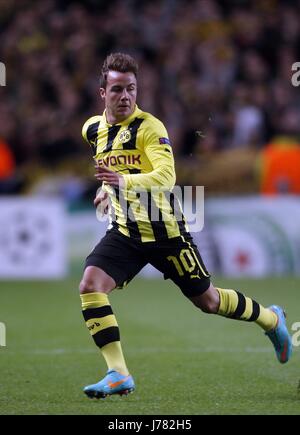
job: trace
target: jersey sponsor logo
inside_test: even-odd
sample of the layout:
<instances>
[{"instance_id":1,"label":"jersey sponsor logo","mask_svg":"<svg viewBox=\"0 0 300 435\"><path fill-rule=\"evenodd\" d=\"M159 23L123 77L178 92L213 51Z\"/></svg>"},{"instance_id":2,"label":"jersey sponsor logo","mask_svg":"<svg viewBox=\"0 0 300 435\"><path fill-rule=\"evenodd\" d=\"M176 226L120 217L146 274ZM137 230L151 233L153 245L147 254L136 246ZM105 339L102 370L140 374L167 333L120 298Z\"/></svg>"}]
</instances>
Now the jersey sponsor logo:
<instances>
[{"instance_id":1,"label":"jersey sponsor logo","mask_svg":"<svg viewBox=\"0 0 300 435\"><path fill-rule=\"evenodd\" d=\"M111 156L101 159L98 160L99 167L100 166L107 166L105 167L120 165L141 165L141 155L139 154L137 155L127 155Z\"/></svg>"},{"instance_id":2,"label":"jersey sponsor logo","mask_svg":"<svg viewBox=\"0 0 300 435\"><path fill-rule=\"evenodd\" d=\"M159 143L162 144L166 144L171 145L171 143L169 139L164 137L160 137L162 138L159 138Z\"/></svg>"},{"instance_id":3,"label":"jersey sponsor logo","mask_svg":"<svg viewBox=\"0 0 300 435\"><path fill-rule=\"evenodd\" d=\"M121 132L118 138L120 143L126 143L130 141L132 136L130 131L128 130L126 130Z\"/></svg>"}]
</instances>

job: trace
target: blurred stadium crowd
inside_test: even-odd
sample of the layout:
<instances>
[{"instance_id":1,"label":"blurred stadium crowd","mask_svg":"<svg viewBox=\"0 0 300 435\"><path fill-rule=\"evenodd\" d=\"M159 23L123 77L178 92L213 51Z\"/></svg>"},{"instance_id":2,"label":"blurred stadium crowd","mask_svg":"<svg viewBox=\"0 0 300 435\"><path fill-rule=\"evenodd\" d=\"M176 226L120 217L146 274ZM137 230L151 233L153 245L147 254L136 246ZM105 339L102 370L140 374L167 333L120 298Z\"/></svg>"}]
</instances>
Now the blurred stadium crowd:
<instances>
[{"instance_id":1,"label":"blurred stadium crowd","mask_svg":"<svg viewBox=\"0 0 300 435\"><path fill-rule=\"evenodd\" d=\"M135 55L140 65L138 105L144 110L149 111L161 119L168 128L176 157L179 183L208 185L212 192L251 192L258 188L255 183L255 171L266 145L279 135L287 137L286 142L298 144L300 133L300 89L291 85L291 65L300 59L300 1L263 0L259 1L233 0L169 0L153 1L128 0L104 1L13 0L0 2L0 61L5 63L7 71L7 86L0 88L0 192L11 192L61 189L67 198L78 198L95 187L88 179L88 172L92 173L91 154L81 137L81 127L87 118L103 111L98 92L98 79L103 59L112 51L123 51Z\"/></svg>"}]
</instances>

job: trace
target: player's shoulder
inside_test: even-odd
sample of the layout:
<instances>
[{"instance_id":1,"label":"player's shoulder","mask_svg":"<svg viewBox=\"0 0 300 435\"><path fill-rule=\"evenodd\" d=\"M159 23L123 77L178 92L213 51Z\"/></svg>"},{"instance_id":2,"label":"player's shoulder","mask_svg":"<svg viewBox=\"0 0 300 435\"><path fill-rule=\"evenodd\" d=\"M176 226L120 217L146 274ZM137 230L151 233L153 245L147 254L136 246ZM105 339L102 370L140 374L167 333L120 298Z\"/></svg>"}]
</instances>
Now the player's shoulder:
<instances>
[{"instance_id":1,"label":"player's shoulder","mask_svg":"<svg viewBox=\"0 0 300 435\"><path fill-rule=\"evenodd\" d=\"M89 142L89 141L93 141L97 134L98 128L102 118L102 116L98 115L91 117L87 119L83 125L82 130L82 134L83 138Z\"/></svg>"},{"instance_id":2,"label":"player's shoulder","mask_svg":"<svg viewBox=\"0 0 300 435\"><path fill-rule=\"evenodd\" d=\"M94 125L97 124L99 125L100 121L101 121L102 117L101 115L96 115L87 119L83 125L83 129L82 127L83 131L85 129L86 131L89 127Z\"/></svg>"},{"instance_id":3,"label":"player's shoulder","mask_svg":"<svg viewBox=\"0 0 300 435\"><path fill-rule=\"evenodd\" d=\"M151 130L160 131L164 131L167 129L166 128L162 121L152 114L148 112L141 111L141 116L144 120L143 125L144 123L144 128Z\"/></svg>"}]
</instances>

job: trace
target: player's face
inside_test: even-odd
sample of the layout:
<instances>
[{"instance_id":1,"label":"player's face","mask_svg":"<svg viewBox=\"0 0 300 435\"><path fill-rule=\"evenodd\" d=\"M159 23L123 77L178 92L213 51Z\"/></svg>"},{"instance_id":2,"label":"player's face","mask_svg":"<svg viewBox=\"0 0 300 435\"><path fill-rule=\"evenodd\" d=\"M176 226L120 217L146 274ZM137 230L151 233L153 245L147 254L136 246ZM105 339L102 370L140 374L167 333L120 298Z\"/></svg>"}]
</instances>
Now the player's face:
<instances>
[{"instance_id":1,"label":"player's face","mask_svg":"<svg viewBox=\"0 0 300 435\"><path fill-rule=\"evenodd\" d=\"M105 102L107 121L112 124L121 122L131 115L135 108L137 93L137 83L135 75L133 73L129 72L124 73L115 71L108 71L107 82L106 88L100 88L100 94Z\"/></svg>"}]
</instances>

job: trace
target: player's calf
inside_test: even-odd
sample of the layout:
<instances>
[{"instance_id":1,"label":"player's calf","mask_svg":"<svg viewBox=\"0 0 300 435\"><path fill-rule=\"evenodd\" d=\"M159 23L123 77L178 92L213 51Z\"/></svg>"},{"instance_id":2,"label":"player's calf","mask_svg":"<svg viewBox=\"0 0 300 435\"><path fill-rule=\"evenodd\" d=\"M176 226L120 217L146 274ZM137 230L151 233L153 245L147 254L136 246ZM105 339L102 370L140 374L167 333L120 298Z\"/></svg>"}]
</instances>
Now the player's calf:
<instances>
[{"instance_id":1,"label":"player's calf","mask_svg":"<svg viewBox=\"0 0 300 435\"><path fill-rule=\"evenodd\" d=\"M211 314L217 314L219 309L220 301L219 294L212 284L211 284L209 288L203 293L197 296L189 298L197 308L201 309L204 313Z\"/></svg>"}]
</instances>

